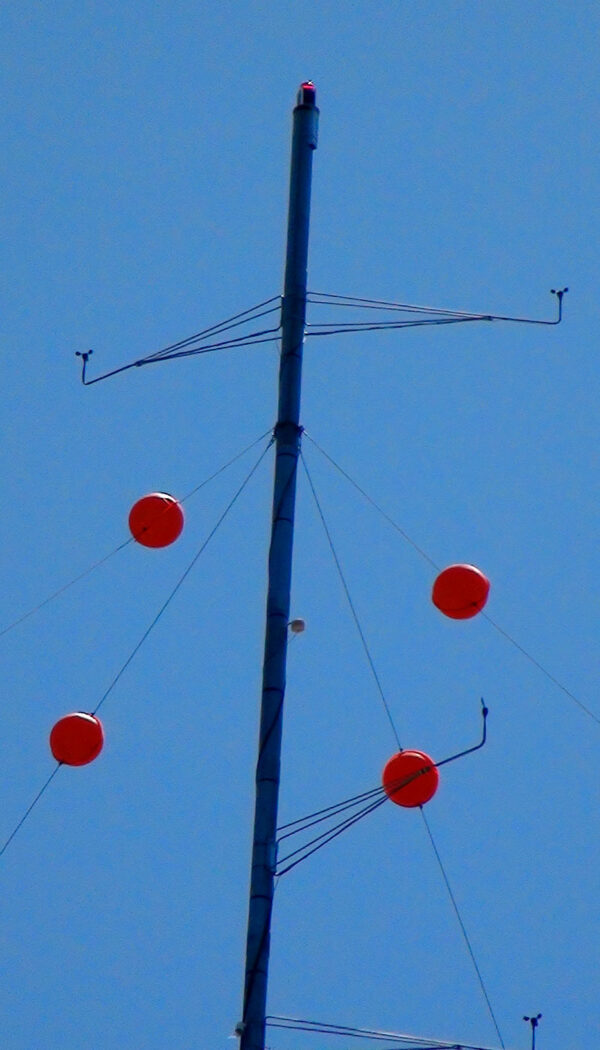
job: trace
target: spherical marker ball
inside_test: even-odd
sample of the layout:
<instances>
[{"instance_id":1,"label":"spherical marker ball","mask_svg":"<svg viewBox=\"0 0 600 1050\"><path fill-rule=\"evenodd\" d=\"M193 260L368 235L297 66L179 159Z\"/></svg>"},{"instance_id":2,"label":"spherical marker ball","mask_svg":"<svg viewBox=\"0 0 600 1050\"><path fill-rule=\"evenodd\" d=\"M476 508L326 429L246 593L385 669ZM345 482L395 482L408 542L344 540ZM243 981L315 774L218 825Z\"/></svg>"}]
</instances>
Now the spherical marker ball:
<instances>
[{"instance_id":1,"label":"spherical marker ball","mask_svg":"<svg viewBox=\"0 0 600 1050\"><path fill-rule=\"evenodd\" d=\"M57 761L68 765L79 766L92 762L101 752L104 740L103 728L99 719L94 715L81 712L74 712L63 717L54 726L50 734L50 746L53 756Z\"/></svg>"},{"instance_id":2,"label":"spherical marker ball","mask_svg":"<svg viewBox=\"0 0 600 1050\"><path fill-rule=\"evenodd\" d=\"M135 540L146 547L157 548L168 546L178 538L183 528L184 520L183 510L180 504L173 496L161 492L157 492L146 495L136 502L129 513L129 528Z\"/></svg>"},{"instance_id":3,"label":"spherical marker ball","mask_svg":"<svg viewBox=\"0 0 600 1050\"><path fill-rule=\"evenodd\" d=\"M388 761L383 769L382 778L383 787L389 799L396 804L408 808L420 806L429 801L436 792L439 782L439 773L432 760L427 754L418 750L404 750L393 755Z\"/></svg>"},{"instance_id":4,"label":"spherical marker ball","mask_svg":"<svg viewBox=\"0 0 600 1050\"><path fill-rule=\"evenodd\" d=\"M456 564L448 567L439 574L434 583L432 591L432 600L434 605L447 616L454 619L466 619L474 616L481 611L486 604L490 588L490 581L478 568L469 564Z\"/></svg>"},{"instance_id":5,"label":"spherical marker ball","mask_svg":"<svg viewBox=\"0 0 600 1050\"><path fill-rule=\"evenodd\" d=\"M291 620L289 624L290 631L295 634L299 634L304 632L306 627L305 619L300 618L296 618Z\"/></svg>"}]
</instances>

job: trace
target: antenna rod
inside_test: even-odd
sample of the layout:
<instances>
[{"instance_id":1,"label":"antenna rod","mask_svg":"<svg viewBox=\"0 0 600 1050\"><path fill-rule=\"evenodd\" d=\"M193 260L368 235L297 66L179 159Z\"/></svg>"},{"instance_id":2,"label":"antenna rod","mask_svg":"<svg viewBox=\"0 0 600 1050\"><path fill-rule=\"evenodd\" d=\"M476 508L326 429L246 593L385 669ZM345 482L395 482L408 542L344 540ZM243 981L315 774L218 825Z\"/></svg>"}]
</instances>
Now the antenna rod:
<instances>
[{"instance_id":1,"label":"antenna rod","mask_svg":"<svg viewBox=\"0 0 600 1050\"><path fill-rule=\"evenodd\" d=\"M523 1016L523 1020L530 1023L532 1031L532 1041L531 1050L535 1050L536 1036L536 1030L538 1026L539 1021L542 1017L542 1013L538 1013L537 1015L529 1017L530 1016Z\"/></svg>"},{"instance_id":2,"label":"antenna rod","mask_svg":"<svg viewBox=\"0 0 600 1050\"><path fill-rule=\"evenodd\" d=\"M275 462L271 538L269 551L265 641L254 825L250 887L243 1014L236 1031L240 1038L240 1050L264 1050L270 935L276 861L276 832L279 788L283 706L286 678L287 633L289 620L296 480L302 430L299 424L302 353L305 329L310 202L313 152L317 146L318 112L314 85L310 81L301 84L293 114L293 125L286 260L281 319L282 337L279 377L278 419L275 429Z\"/></svg>"}]
</instances>

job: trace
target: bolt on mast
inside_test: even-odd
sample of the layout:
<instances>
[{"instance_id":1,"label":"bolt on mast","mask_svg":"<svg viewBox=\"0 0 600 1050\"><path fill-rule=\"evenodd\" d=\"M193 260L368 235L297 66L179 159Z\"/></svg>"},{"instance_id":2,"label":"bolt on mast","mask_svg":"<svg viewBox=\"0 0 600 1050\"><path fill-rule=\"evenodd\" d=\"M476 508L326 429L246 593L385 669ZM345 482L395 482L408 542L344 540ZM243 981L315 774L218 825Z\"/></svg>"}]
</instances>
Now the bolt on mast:
<instances>
[{"instance_id":1,"label":"bolt on mast","mask_svg":"<svg viewBox=\"0 0 600 1050\"><path fill-rule=\"evenodd\" d=\"M244 996L242 1021L236 1030L240 1037L240 1050L264 1050L271 917L273 900L283 707L286 677L287 633L289 620L296 482L301 433L299 421L301 392L301 373L306 311L308 246L313 152L317 146L318 116L315 87L310 81L301 84L293 114L293 124L285 276L281 313L281 355L280 359L278 415L274 434L276 446L271 535L268 562L268 583L263 673L248 921Z\"/></svg>"}]
</instances>

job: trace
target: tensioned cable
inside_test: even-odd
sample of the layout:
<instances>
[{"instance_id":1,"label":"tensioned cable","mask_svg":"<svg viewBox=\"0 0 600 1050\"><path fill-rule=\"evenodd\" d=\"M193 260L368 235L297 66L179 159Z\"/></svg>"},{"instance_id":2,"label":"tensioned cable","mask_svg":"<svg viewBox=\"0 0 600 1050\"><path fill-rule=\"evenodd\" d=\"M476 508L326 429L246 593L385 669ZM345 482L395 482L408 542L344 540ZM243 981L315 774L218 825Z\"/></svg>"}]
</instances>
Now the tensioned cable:
<instances>
[{"instance_id":1,"label":"tensioned cable","mask_svg":"<svg viewBox=\"0 0 600 1050\"><path fill-rule=\"evenodd\" d=\"M433 837L432 832L423 808L421 805L421 814L438 864L454 911L457 919L474 968L491 1018L502 1047L505 1050L505 1045L490 1001L482 975L479 967L467 932L439 852Z\"/></svg>"},{"instance_id":2,"label":"tensioned cable","mask_svg":"<svg viewBox=\"0 0 600 1050\"><path fill-rule=\"evenodd\" d=\"M255 332L210 344L164 353L159 356L143 359L135 363L136 366L191 356L223 349L247 346L257 343L271 342L273 338L257 338L281 331L279 326L259 330Z\"/></svg>"},{"instance_id":3,"label":"tensioned cable","mask_svg":"<svg viewBox=\"0 0 600 1050\"><path fill-rule=\"evenodd\" d=\"M243 491L256 471L273 442L273 436L269 442L223 512L188 566L180 577L175 586L146 630L114 678L91 714L95 715L110 694L125 671L162 616L189 574Z\"/></svg>"},{"instance_id":4,"label":"tensioned cable","mask_svg":"<svg viewBox=\"0 0 600 1050\"><path fill-rule=\"evenodd\" d=\"M114 678L91 714L95 715L101 706L113 690L127 668L160 619L200 557L236 502L256 471L274 440L272 436L269 442L232 498L184 572L180 577L164 603ZM55 768L21 818L18 823L0 849L0 857L24 823L46 790L63 763L59 761Z\"/></svg>"},{"instance_id":5,"label":"tensioned cable","mask_svg":"<svg viewBox=\"0 0 600 1050\"><path fill-rule=\"evenodd\" d=\"M543 325L557 325L562 319L562 299L569 289L566 287L562 289L551 289L551 294L557 297L558 305L558 314L556 319L551 320L517 316L501 315L485 312L459 311L434 307L357 297L352 297L313 291L309 292L307 301L320 305L344 306L365 309L379 309L412 313L423 313L439 315L446 317L468 320L502 321Z\"/></svg>"},{"instance_id":6,"label":"tensioned cable","mask_svg":"<svg viewBox=\"0 0 600 1050\"><path fill-rule=\"evenodd\" d=\"M287 832L279 837L279 841L329 818L366 800L380 795L384 788L378 787L348 798L338 803L325 807L305 816L278 826L278 830ZM296 829L291 832L287 829Z\"/></svg>"},{"instance_id":7,"label":"tensioned cable","mask_svg":"<svg viewBox=\"0 0 600 1050\"><path fill-rule=\"evenodd\" d=\"M429 319L397 322L360 323L354 324L350 322L336 326L327 324L315 325L313 330L307 325L306 338L311 337L381 330L390 330L431 325L441 325L462 323L485 320L495 320L493 318L475 316L473 317L433 318Z\"/></svg>"},{"instance_id":8,"label":"tensioned cable","mask_svg":"<svg viewBox=\"0 0 600 1050\"><path fill-rule=\"evenodd\" d=\"M62 763L58 763L23 815L9 836L0 849L0 856L2 856L10 843L14 838L39 800L42 796L61 767Z\"/></svg>"},{"instance_id":9,"label":"tensioned cable","mask_svg":"<svg viewBox=\"0 0 600 1050\"><path fill-rule=\"evenodd\" d=\"M346 810L354 807L383 793L387 793L386 787L381 785L350 797L284 824L278 825L277 831L286 833L279 836L278 842L305 830ZM392 782L386 781L387 787L395 795L400 788L405 787L432 768L439 768L479 750L485 745L487 737L487 717L489 712L482 698L483 730L481 740L476 744L460 751L439 761L434 762Z\"/></svg>"},{"instance_id":10,"label":"tensioned cable","mask_svg":"<svg viewBox=\"0 0 600 1050\"><path fill-rule=\"evenodd\" d=\"M371 505L402 537L414 550L438 572L441 568L382 508L312 437L308 432L304 431L305 435L324 457ZM480 614L495 630L509 642L551 682L566 696L576 704L581 710L598 724L600 724L600 718L528 651L483 610Z\"/></svg>"},{"instance_id":11,"label":"tensioned cable","mask_svg":"<svg viewBox=\"0 0 600 1050\"><path fill-rule=\"evenodd\" d=\"M273 334L280 331L280 326L261 330L245 338L241 337L189 350L185 350L164 355L156 358L140 359L119 367L90 380L86 379L86 372L87 364L91 351L84 354L78 353L84 359L82 377L82 383L86 386L96 383L135 367L141 367L147 364L152 364L178 358L214 352L218 350L237 348L272 342ZM257 338L262 335L265 338Z\"/></svg>"},{"instance_id":12,"label":"tensioned cable","mask_svg":"<svg viewBox=\"0 0 600 1050\"><path fill-rule=\"evenodd\" d=\"M376 681L393 731L400 750L402 749L390 710L380 685L380 681L358 620L355 610L332 540L330 531L327 525L309 472L303 454L301 453L302 460L324 529L354 617L361 639ZM483 991L486 1004L489 1010L503 1049L504 1045L490 1002L479 967L476 962L473 950L471 945L446 873L443 867L439 852L434 842L432 833L425 817L422 805L420 807L430 839L448 891L472 960L474 965L478 980ZM367 813L357 815L354 819L349 818L342 828L335 832L333 838ZM283 875L289 868L277 872ZM288 858L284 858L282 863L294 855L290 854ZM311 852L319 848L316 844ZM373 804L373 808L380 803Z\"/></svg>"},{"instance_id":13,"label":"tensioned cable","mask_svg":"<svg viewBox=\"0 0 600 1050\"><path fill-rule=\"evenodd\" d=\"M492 1048L455 1041L451 1042L407 1034L367 1028L360 1028L310 1020L276 1015L267 1015L266 1020L267 1027L289 1030L295 1030L327 1035L338 1036L345 1038L358 1038L376 1042L384 1042L403 1045L410 1043L415 1050L492 1050Z\"/></svg>"},{"instance_id":14,"label":"tensioned cable","mask_svg":"<svg viewBox=\"0 0 600 1050\"><path fill-rule=\"evenodd\" d=\"M486 726L488 711L482 699L483 734L481 739L476 745L471 746L441 760L424 766L391 782L387 779L385 784L351 797L278 827L276 831L284 833L278 835L276 842L277 850L284 840L302 833L317 825L330 821L349 810L355 810L362 805L360 810L318 835L284 857L278 858L276 876L282 875L334 839L354 824L368 815L390 796L390 792L394 795L434 768L439 768L481 749L485 744L487 736ZM297 858L286 867L281 867L293 858Z\"/></svg>"},{"instance_id":15,"label":"tensioned cable","mask_svg":"<svg viewBox=\"0 0 600 1050\"><path fill-rule=\"evenodd\" d=\"M0 637L7 633L57 598L76 583L86 577L116 554L134 541L134 536L130 537L58 589L35 606L8 625L0 630ZM271 428L233 457L179 500L178 503L183 503L189 499L201 489L217 477L253 448L271 432Z\"/></svg>"},{"instance_id":16,"label":"tensioned cable","mask_svg":"<svg viewBox=\"0 0 600 1050\"><path fill-rule=\"evenodd\" d=\"M274 296L246 310L150 354L89 380L86 375L88 361L93 351L77 352L76 356L81 357L83 362L82 381L85 386L90 385L129 369L161 361L224 349L248 346L271 341L274 333L280 331L280 324L274 328L263 329L233 338L191 348L192 343L204 343L211 336L215 337L243 325L280 310L281 296ZM271 307L271 303L277 304Z\"/></svg>"},{"instance_id":17,"label":"tensioned cable","mask_svg":"<svg viewBox=\"0 0 600 1050\"><path fill-rule=\"evenodd\" d=\"M382 515L413 549L437 571L441 568L431 558L367 493L315 440L305 429L305 435L317 449L344 478L351 483L363 497Z\"/></svg>"},{"instance_id":18,"label":"tensioned cable","mask_svg":"<svg viewBox=\"0 0 600 1050\"><path fill-rule=\"evenodd\" d=\"M551 291L558 301L558 316L552 320L451 310L380 300L374 300L315 292L309 294L307 301L314 305L344 307L365 310L377 310L387 313L401 313L413 315L411 319L399 321L384 320L378 321L368 321L320 322L308 326L306 336L320 336L371 331L389 330L428 325L437 325L473 322L507 322L553 326L559 324L562 318L562 303L563 297L568 288ZM419 319L417 315L428 315Z\"/></svg>"},{"instance_id":19,"label":"tensioned cable","mask_svg":"<svg viewBox=\"0 0 600 1050\"><path fill-rule=\"evenodd\" d=\"M328 527L309 471L303 453L300 452L302 463L308 479L311 490L338 572L353 617L370 667L388 719L400 750L402 749L398 733L378 674L375 667L365 635L363 630L342 569L341 564L335 549L330 531Z\"/></svg>"},{"instance_id":20,"label":"tensioned cable","mask_svg":"<svg viewBox=\"0 0 600 1050\"><path fill-rule=\"evenodd\" d=\"M184 503L209 483L214 480L247 453L254 448L270 434L272 434L272 429L271 427L220 467L212 474L183 496L178 502ZM268 448L272 442L269 442Z\"/></svg>"},{"instance_id":21,"label":"tensioned cable","mask_svg":"<svg viewBox=\"0 0 600 1050\"><path fill-rule=\"evenodd\" d=\"M347 830L356 823L384 804L387 800L387 795L384 794L355 815L348 817L332 829L324 832L282 858L278 862L275 874L278 877L282 876Z\"/></svg>"},{"instance_id":22,"label":"tensioned cable","mask_svg":"<svg viewBox=\"0 0 600 1050\"><path fill-rule=\"evenodd\" d=\"M133 537L130 537L100 559L96 561L86 569L54 592L28 611L0 631L0 637L7 633L33 615L58 597L75 584L90 574L120 551L133 542Z\"/></svg>"},{"instance_id":23,"label":"tensioned cable","mask_svg":"<svg viewBox=\"0 0 600 1050\"><path fill-rule=\"evenodd\" d=\"M482 609L481 615L494 629L508 641L538 669L542 672L547 679L555 685L587 715L600 725L600 718L569 690L507 632Z\"/></svg>"},{"instance_id":24,"label":"tensioned cable","mask_svg":"<svg viewBox=\"0 0 600 1050\"><path fill-rule=\"evenodd\" d=\"M223 322L218 323L168 346L148 356L149 359L171 351L177 350L206 338L217 335L276 311L280 306L281 296L275 296L258 304L254 307L225 319ZM278 304L266 310L260 309L275 302Z\"/></svg>"},{"instance_id":25,"label":"tensioned cable","mask_svg":"<svg viewBox=\"0 0 600 1050\"><path fill-rule=\"evenodd\" d=\"M448 759L438 762L434 762L394 781L386 782L386 788L382 785L319 810L278 827L277 831L286 831L276 839L278 844L288 838L301 833L316 825L332 818L369 800L368 805L358 816L362 816L371 811L371 803L374 799L386 801L390 791L395 794L431 770L446 764ZM305 845L312 845L311 841ZM462 754L453 757L462 757ZM331 830L336 831L337 827Z\"/></svg>"},{"instance_id":26,"label":"tensioned cable","mask_svg":"<svg viewBox=\"0 0 600 1050\"><path fill-rule=\"evenodd\" d=\"M489 315L481 314L477 315L467 311L460 311L392 301L339 295L319 292L307 292L307 301L316 305L328 305L370 310L384 310L392 312L402 312L436 314L447 316L469 317L478 316L484 318Z\"/></svg>"}]
</instances>

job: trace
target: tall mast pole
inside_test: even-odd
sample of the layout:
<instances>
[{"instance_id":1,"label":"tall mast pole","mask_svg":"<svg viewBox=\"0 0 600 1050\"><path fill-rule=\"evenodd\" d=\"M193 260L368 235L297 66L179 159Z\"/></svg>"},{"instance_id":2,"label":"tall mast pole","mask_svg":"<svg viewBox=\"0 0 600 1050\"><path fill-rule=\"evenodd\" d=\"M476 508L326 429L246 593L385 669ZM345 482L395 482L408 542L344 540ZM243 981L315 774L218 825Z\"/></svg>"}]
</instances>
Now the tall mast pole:
<instances>
[{"instance_id":1,"label":"tall mast pole","mask_svg":"<svg viewBox=\"0 0 600 1050\"><path fill-rule=\"evenodd\" d=\"M286 259L281 318L282 337L279 377L278 419L275 429L275 465L271 536L268 564L268 584L259 743L256 777L256 793L249 904L243 1016L237 1030L240 1037L240 1050L264 1050L271 917L273 900L283 707L286 679L287 636L289 620L296 482L301 433L299 422L300 409L302 353L305 330L309 225L313 151L317 148L318 112L314 85L308 82L301 85L293 113L293 127Z\"/></svg>"}]
</instances>

